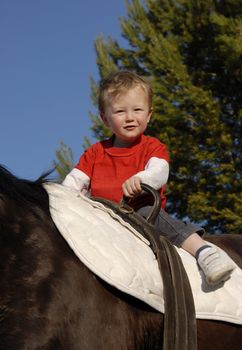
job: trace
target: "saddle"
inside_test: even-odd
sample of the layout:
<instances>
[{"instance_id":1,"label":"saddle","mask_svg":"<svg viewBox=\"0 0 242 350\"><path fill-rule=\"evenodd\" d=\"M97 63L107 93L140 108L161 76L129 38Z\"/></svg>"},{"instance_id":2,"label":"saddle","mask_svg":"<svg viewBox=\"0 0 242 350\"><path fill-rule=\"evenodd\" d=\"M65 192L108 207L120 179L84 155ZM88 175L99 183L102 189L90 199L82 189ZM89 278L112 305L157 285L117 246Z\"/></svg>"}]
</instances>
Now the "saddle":
<instances>
[{"instance_id":1,"label":"saddle","mask_svg":"<svg viewBox=\"0 0 242 350\"><path fill-rule=\"evenodd\" d=\"M154 223L160 210L161 201L159 193L151 187L145 184L140 185L145 193L142 200L138 199L132 208L125 197L117 204L113 202L102 198L91 197L92 200L100 202L104 205L111 209L125 221L130 224L142 235L150 242L150 246L156 256L164 287L164 296L165 306L164 323L163 350L197 350L197 337L195 309L192 292L189 281L181 260L174 246L168 241L166 237L157 234ZM145 196L149 201L153 198L153 208L145 219L133 210L141 205Z\"/></svg>"}]
</instances>

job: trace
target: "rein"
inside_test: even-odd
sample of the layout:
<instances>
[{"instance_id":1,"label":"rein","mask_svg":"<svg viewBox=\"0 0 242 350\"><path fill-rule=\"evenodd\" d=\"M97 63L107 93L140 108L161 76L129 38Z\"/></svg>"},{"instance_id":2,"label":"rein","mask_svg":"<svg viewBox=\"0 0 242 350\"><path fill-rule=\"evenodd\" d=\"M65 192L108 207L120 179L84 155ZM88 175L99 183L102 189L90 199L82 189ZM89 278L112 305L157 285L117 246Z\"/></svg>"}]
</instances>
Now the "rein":
<instances>
[{"instance_id":1,"label":"rein","mask_svg":"<svg viewBox=\"0 0 242 350\"><path fill-rule=\"evenodd\" d=\"M152 194L154 203L152 208L146 219L138 214L129 206L124 198L118 205L106 199L93 197L91 199L100 202L111 209L123 219L131 225L150 242L150 245L157 259L160 272L163 280L165 308L164 321L163 350L197 350L197 337L195 309L192 292L188 278L180 257L175 248L165 237L157 235L154 223L160 210L160 204L161 200L158 192L148 185L142 184L141 186L143 190Z\"/></svg>"}]
</instances>

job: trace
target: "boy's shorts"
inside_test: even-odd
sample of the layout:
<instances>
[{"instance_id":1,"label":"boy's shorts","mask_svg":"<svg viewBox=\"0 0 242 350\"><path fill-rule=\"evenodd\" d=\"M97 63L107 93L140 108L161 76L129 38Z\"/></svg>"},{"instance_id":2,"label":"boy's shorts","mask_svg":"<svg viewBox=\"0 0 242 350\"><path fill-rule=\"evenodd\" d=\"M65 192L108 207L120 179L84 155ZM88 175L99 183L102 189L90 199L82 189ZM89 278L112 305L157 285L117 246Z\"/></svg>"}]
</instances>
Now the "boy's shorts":
<instances>
[{"instance_id":1,"label":"boy's shorts","mask_svg":"<svg viewBox=\"0 0 242 350\"><path fill-rule=\"evenodd\" d=\"M159 213L155 222L155 226L158 234L166 237L170 242L178 247L180 247L182 244L191 234L196 233L201 236L205 233L204 229L196 225L189 222L184 222L181 220L172 217L168 214L161 208L160 213ZM146 206L137 210L138 214L144 217L147 217L152 207L150 206Z\"/></svg>"}]
</instances>

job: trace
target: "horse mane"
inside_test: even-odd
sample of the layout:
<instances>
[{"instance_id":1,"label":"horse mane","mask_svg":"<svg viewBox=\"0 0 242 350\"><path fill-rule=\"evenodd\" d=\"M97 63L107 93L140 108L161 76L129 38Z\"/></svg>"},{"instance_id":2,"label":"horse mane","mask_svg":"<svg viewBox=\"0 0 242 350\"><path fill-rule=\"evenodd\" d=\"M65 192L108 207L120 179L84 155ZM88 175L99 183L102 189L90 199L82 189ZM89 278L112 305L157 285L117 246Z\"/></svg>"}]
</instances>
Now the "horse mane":
<instances>
[{"instance_id":1,"label":"horse mane","mask_svg":"<svg viewBox=\"0 0 242 350\"><path fill-rule=\"evenodd\" d=\"M37 180L33 181L19 178L14 175L8 170L4 167L0 165L0 195L5 196L19 203L24 203L30 207L34 204L40 206L40 205L48 206L48 196L46 192L43 187L43 184L50 181L47 177L54 171L52 170L47 172L40 176Z\"/></svg>"}]
</instances>

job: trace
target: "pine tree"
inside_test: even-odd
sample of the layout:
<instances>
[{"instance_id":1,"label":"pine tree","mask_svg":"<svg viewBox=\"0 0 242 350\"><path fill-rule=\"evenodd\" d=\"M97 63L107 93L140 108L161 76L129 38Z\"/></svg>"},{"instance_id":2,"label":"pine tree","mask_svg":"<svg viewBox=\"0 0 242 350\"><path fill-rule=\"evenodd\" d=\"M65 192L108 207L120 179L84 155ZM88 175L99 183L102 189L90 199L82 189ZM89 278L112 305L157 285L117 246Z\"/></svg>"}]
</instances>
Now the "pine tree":
<instances>
[{"instance_id":1,"label":"pine tree","mask_svg":"<svg viewBox=\"0 0 242 350\"><path fill-rule=\"evenodd\" d=\"M56 152L56 156L57 160L53 160L55 161L53 163L58 176L58 182L62 182L64 178L72 169L74 165L74 159L72 149L66 145L62 140L59 148Z\"/></svg>"},{"instance_id":2,"label":"pine tree","mask_svg":"<svg viewBox=\"0 0 242 350\"><path fill-rule=\"evenodd\" d=\"M146 0L145 3L139 0L127 1L127 18L120 19L123 36L127 41L127 46L121 47L118 42L110 37L106 39L101 36L95 42L100 79L112 72L121 69L132 70L150 80L154 90L154 109L153 118L148 130L148 134L156 137L167 144L171 160L171 170L167 195L168 199L168 211L182 218L188 217L196 222L203 222L210 233L217 232L238 233L242 225L241 212L242 205L241 184L241 142L240 138L242 111L242 0ZM98 139L109 136L109 132L103 126L98 118L92 115L92 130ZM93 101L96 105L98 85L92 80Z\"/></svg>"}]
</instances>

